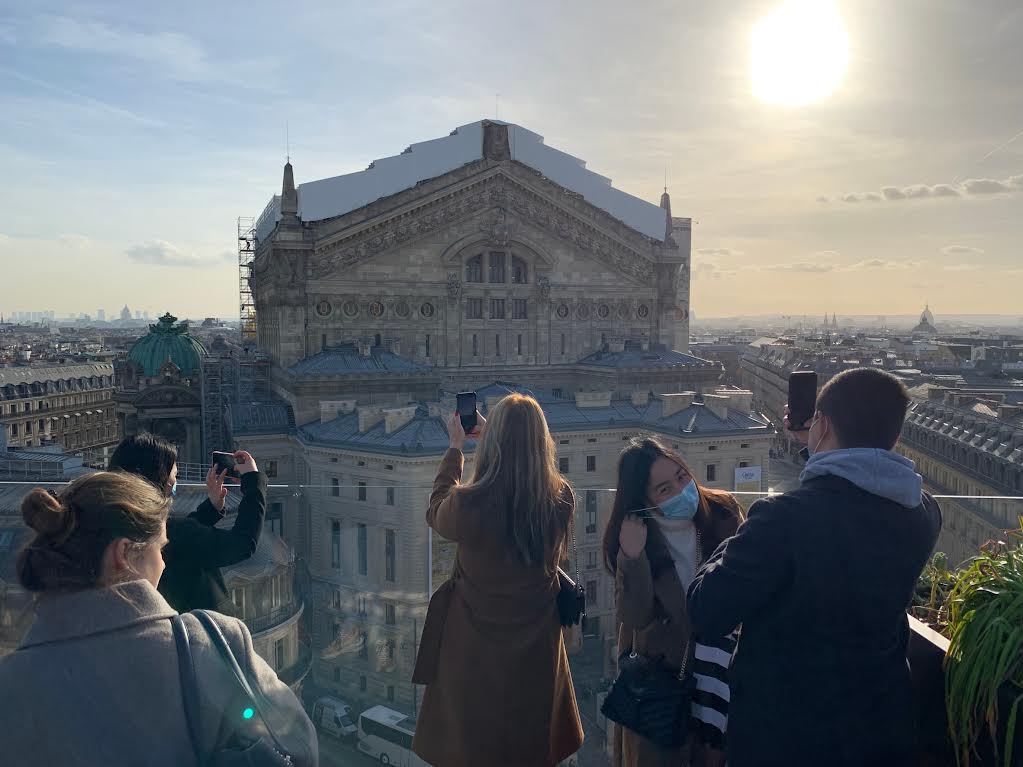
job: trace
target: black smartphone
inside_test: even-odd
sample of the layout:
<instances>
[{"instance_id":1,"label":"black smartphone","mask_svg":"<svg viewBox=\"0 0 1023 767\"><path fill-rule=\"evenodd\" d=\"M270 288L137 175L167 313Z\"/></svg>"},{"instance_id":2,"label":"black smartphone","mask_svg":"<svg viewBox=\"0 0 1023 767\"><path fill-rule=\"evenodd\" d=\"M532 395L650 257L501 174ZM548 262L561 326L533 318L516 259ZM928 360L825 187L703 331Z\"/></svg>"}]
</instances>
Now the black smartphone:
<instances>
[{"instance_id":1,"label":"black smartphone","mask_svg":"<svg viewBox=\"0 0 1023 767\"><path fill-rule=\"evenodd\" d=\"M477 426L477 400L476 393L472 391L458 392L456 399L457 404L456 408L459 415L462 427L466 434L470 434Z\"/></svg>"},{"instance_id":2,"label":"black smartphone","mask_svg":"<svg viewBox=\"0 0 1023 767\"><path fill-rule=\"evenodd\" d=\"M808 427L816 409L816 404L818 377L815 371L794 371L789 375L788 384L788 394L789 422L790 430L799 431Z\"/></svg>"},{"instance_id":3,"label":"black smartphone","mask_svg":"<svg viewBox=\"0 0 1023 767\"><path fill-rule=\"evenodd\" d=\"M229 452L213 451L212 454L213 463L218 473L227 470L227 476L236 478L241 477L236 468L237 461L234 454Z\"/></svg>"}]
</instances>

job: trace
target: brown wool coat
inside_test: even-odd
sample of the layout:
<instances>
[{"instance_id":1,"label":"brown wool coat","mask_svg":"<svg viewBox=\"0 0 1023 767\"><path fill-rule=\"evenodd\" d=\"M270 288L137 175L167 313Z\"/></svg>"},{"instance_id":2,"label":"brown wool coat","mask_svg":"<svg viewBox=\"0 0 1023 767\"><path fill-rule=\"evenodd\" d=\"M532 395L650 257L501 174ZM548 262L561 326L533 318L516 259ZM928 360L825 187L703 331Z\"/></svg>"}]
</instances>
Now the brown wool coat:
<instances>
[{"instance_id":1,"label":"brown wool coat","mask_svg":"<svg viewBox=\"0 0 1023 767\"><path fill-rule=\"evenodd\" d=\"M649 524L645 549L633 560L619 550L615 580L615 597L617 618L619 623L619 656L634 648L638 654L651 658L661 658L665 665L676 671L680 668L683 649L690 637L690 625L686 609L686 598L662 533L655 524ZM664 749L631 731L615 724L612 767L703 767L712 763L702 744L688 743L680 749ZM706 561L721 543L736 532L740 519L739 510L712 503L709 515L700 510L694 520L702 538L701 561Z\"/></svg>"},{"instance_id":2,"label":"brown wool coat","mask_svg":"<svg viewBox=\"0 0 1023 767\"><path fill-rule=\"evenodd\" d=\"M451 491L461 478L463 454L451 448L444 456L431 495L427 521L439 535L458 544L452 576L431 599L413 680L426 686L413 743L414 752L434 767L551 767L578 750L584 738L556 605L558 581L541 567L528 568L509 560L504 530L491 507L462 505Z\"/></svg>"}]
</instances>

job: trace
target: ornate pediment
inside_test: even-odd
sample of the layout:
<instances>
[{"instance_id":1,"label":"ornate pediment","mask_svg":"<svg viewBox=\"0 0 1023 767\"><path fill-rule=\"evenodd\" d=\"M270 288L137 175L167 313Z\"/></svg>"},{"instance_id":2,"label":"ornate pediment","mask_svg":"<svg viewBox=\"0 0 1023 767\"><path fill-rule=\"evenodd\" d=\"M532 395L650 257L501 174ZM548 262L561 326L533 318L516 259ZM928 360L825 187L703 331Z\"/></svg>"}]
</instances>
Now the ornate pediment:
<instances>
[{"instance_id":1,"label":"ornate pediment","mask_svg":"<svg viewBox=\"0 0 1023 767\"><path fill-rule=\"evenodd\" d=\"M178 386L157 386L144 390L132 403L137 408L145 408L162 407L166 408L199 407L200 403L199 396L189 388Z\"/></svg>"},{"instance_id":2,"label":"ornate pediment","mask_svg":"<svg viewBox=\"0 0 1023 767\"><path fill-rule=\"evenodd\" d=\"M526 184L503 173L497 173L457 190L448 196L427 202L345 237L343 231L340 237L317 249L310 257L308 272L309 278L318 279L347 270L393 248L479 215L479 229L485 241L502 246L514 239L519 222L567 242L585 255L628 278L642 284L651 284L654 280L654 263L650 254L626 244L618 237L609 234L593 222L586 220L575 210L563 208L544 195L530 189Z\"/></svg>"}]
</instances>

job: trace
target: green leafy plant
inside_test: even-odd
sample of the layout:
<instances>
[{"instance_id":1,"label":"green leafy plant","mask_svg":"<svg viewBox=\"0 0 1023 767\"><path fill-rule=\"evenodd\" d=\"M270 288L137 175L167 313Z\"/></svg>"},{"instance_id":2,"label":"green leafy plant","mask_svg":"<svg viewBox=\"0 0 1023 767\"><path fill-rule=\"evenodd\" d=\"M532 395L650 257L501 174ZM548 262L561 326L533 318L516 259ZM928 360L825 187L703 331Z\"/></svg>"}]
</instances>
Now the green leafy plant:
<instances>
[{"instance_id":1,"label":"green leafy plant","mask_svg":"<svg viewBox=\"0 0 1023 767\"><path fill-rule=\"evenodd\" d=\"M948 569L947 556L942 552L936 552L921 574L914 593L911 608L913 616L929 625L933 629L947 636L947 597L956 581L956 573Z\"/></svg>"},{"instance_id":2,"label":"green leafy plant","mask_svg":"<svg viewBox=\"0 0 1023 767\"><path fill-rule=\"evenodd\" d=\"M972 755L976 754L978 739L986 729L998 754L1002 755L1004 767L1010 767L1023 688L1023 551L1020 547L1021 533L1016 530L1008 543L988 543L982 549L981 554L956 574L956 581L947 599L948 630L950 645L946 661L946 701L950 731L958 763L968 767ZM1006 683L1015 689L1017 695L1006 711L999 708L999 694ZM1004 721L1004 739L999 743L999 721Z\"/></svg>"}]
</instances>

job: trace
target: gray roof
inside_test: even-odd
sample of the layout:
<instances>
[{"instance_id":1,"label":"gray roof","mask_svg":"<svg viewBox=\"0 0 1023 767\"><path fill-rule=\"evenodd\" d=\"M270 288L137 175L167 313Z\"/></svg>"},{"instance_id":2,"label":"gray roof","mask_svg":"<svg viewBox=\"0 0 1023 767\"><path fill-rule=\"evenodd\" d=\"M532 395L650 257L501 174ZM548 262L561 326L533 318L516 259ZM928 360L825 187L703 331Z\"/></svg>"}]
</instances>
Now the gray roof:
<instances>
[{"instance_id":1,"label":"gray roof","mask_svg":"<svg viewBox=\"0 0 1023 767\"><path fill-rule=\"evenodd\" d=\"M741 413L729 408L723 420L703 404L701 395L695 395L693 404L667 417L663 417L663 402L652 397L647 405L636 406L629 400L612 400L609 407L578 407L574 398L558 398L547 392L538 392L507 383L496 382L476 391L481 411L485 416L487 398L517 392L534 396L540 403L552 432L559 433L607 428L630 428L668 434L696 436L727 436L746 433L768 432L772 428L767 419L757 413ZM384 422L379 422L363 433L358 432L358 413L345 414L325 423L317 421L301 426L298 431L303 439L314 444L402 455L435 454L447 448L448 440L446 428L442 418L430 416L427 408L419 406L414 418L401 428L387 435Z\"/></svg>"},{"instance_id":2,"label":"gray roof","mask_svg":"<svg viewBox=\"0 0 1023 767\"><path fill-rule=\"evenodd\" d=\"M413 362L397 355L381 346L371 347L369 356L362 356L356 344L352 343L342 343L311 356L291 366L288 371L298 376L320 376L386 373L425 373L433 369L429 366Z\"/></svg>"},{"instance_id":3,"label":"gray roof","mask_svg":"<svg viewBox=\"0 0 1023 767\"><path fill-rule=\"evenodd\" d=\"M628 343L623 352L597 351L579 360L577 364L613 368L634 368L657 369L694 368L700 367L709 368L718 368L720 363L703 359L687 353L671 350L661 344L652 344L649 350L644 350Z\"/></svg>"},{"instance_id":4,"label":"gray roof","mask_svg":"<svg viewBox=\"0 0 1023 767\"><path fill-rule=\"evenodd\" d=\"M244 434L285 433L293 431L295 427L295 418L290 404L284 400L277 399L252 402L245 402L232 406L232 428L236 435Z\"/></svg>"},{"instance_id":5,"label":"gray roof","mask_svg":"<svg viewBox=\"0 0 1023 767\"><path fill-rule=\"evenodd\" d=\"M0 386L37 383L100 376L111 376L114 372L112 363L89 363L89 364L54 366L22 366L0 367Z\"/></svg>"}]
</instances>

